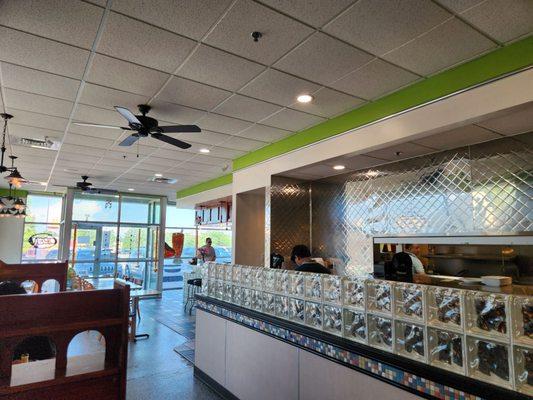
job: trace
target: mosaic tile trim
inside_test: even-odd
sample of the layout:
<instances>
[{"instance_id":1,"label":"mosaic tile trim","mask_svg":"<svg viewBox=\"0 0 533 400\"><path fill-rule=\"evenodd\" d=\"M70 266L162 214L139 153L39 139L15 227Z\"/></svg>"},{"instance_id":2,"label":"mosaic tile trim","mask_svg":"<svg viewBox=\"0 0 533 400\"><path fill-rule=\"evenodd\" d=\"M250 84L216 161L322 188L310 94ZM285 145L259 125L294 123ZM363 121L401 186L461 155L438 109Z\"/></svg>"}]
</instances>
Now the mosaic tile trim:
<instances>
[{"instance_id":1,"label":"mosaic tile trim","mask_svg":"<svg viewBox=\"0 0 533 400\"><path fill-rule=\"evenodd\" d=\"M322 354L346 364L359 368L394 383L443 400L483 400L479 397L418 376L400 369L345 350L341 348L269 323L225 308L199 299L197 303L197 308L223 317L287 341Z\"/></svg>"}]
</instances>

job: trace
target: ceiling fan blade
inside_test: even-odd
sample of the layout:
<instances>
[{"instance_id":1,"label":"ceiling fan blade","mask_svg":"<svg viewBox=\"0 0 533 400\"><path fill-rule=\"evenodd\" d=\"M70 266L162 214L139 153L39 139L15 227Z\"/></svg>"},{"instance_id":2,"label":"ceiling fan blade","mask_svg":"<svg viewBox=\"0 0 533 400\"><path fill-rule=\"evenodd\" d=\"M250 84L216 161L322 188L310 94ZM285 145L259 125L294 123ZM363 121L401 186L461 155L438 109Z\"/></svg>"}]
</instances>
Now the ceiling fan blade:
<instances>
[{"instance_id":1,"label":"ceiling fan blade","mask_svg":"<svg viewBox=\"0 0 533 400\"><path fill-rule=\"evenodd\" d=\"M120 143L119 142L119 146L130 146L136 142L140 137L137 135L134 134L127 137Z\"/></svg>"},{"instance_id":2,"label":"ceiling fan blade","mask_svg":"<svg viewBox=\"0 0 533 400\"><path fill-rule=\"evenodd\" d=\"M152 137L158 140L160 140L164 142L183 149L191 148L191 144L182 141L163 134L152 134Z\"/></svg>"},{"instance_id":3,"label":"ceiling fan blade","mask_svg":"<svg viewBox=\"0 0 533 400\"><path fill-rule=\"evenodd\" d=\"M126 120L128 120L129 124L136 126L141 127L143 126L141 122L138 119L131 111L126 108L118 106L114 106L115 110L121 114Z\"/></svg>"},{"instance_id":4,"label":"ceiling fan blade","mask_svg":"<svg viewBox=\"0 0 533 400\"><path fill-rule=\"evenodd\" d=\"M73 122L73 124L80 126L96 127L100 128L117 129L127 130L131 130L131 129L127 127L123 127L107 125L90 123L77 122Z\"/></svg>"},{"instance_id":5,"label":"ceiling fan blade","mask_svg":"<svg viewBox=\"0 0 533 400\"><path fill-rule=\"evenodd\" d=\"M171 133L190 132L201 132L201 129L196 125L172 125L170 126L160 126L159 129L164 133Z\"/></svg>"}]
</instances>

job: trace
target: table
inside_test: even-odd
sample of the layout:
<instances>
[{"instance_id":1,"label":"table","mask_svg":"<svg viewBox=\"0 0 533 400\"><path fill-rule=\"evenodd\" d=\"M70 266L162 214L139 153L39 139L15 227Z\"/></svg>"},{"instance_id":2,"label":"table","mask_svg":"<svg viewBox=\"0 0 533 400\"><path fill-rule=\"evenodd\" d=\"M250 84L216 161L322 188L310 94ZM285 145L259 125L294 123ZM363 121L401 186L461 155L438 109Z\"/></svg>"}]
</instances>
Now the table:
<instances>
[{"instance_id":1,"label":"table","mask_svg":"<svg viewBox=\"0 0 533 400\"><path fill-rule=\"evenodd\" d=\"M92 284L95 288L99 290L106 289L113 289L115 282L120 284L129 286L131 291L139 290L143 287L130 281L125 280L120 278L93 278L91 279L85 278L86 281Z\"/></svg>"},{"instance_id":2,"label":"table","mask_svg":"<svg viewBox=\"0 0 533 400\"><path fill-rule=\"evenodd\" d=\"M129 337L130 341L134 342L139 338L149 338L149 334L137 334L137 314L139 307L139 302L143 299L157 297L163 293L161 291L153 290L136 290L131 292L130 293L130 298L132 302L131 327L131 331Z\"/></svg>"}]
</instances>

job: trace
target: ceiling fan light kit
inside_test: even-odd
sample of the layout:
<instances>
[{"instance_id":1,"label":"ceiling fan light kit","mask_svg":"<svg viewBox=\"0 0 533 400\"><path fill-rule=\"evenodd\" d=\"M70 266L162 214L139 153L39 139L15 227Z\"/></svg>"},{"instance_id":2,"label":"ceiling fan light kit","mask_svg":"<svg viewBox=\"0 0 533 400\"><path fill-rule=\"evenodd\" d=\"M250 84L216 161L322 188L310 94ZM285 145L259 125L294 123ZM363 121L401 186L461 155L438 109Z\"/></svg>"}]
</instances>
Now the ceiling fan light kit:
<instances>
[{"instance_id":1,"label":"ceiling fan light kit","mask_svg":"<svg viewBox=\"0 0 533 400\"><path fill-rule=\"evenodd\" d=\"M150 105L142 104L137 106L141 115L135 115L127 108L119 106L115 106L115 110L128 121L128 127L122 127L79 122L75 122L77 125L133 131L133 133L122 141L118 146L130 146L137 142L140 138L150 136L155 139L183 149L191 148L191 144L185 142L164 134L167 133L198 133L202 130L196 125L181 125L159 126L158 120L147 116L151 109Z\"/></svg>"}]
</instances>

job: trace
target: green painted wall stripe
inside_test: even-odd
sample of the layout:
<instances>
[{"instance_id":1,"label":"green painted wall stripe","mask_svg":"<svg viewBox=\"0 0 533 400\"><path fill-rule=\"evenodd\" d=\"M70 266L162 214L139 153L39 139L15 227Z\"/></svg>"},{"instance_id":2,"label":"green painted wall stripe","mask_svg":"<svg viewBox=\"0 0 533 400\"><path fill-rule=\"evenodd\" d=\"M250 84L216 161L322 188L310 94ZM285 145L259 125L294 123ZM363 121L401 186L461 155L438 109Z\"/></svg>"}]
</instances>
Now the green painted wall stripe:
<instances>
[{"instance_id":1,"label":"green painted wall stripe","mask_svg":"<svg viewBox=\"0 0 533 400\"><path fill-rule=\"evenodd\" d=\"M183 198L189 196L222 186L232 183L233 179L232 174L228 174L219 177L190 187L177 192L177 199Z\"/></svg>"},{"instance_id":2,"label":"green painted wall stripe","mask_svg":"<svg viewBox=\"0 0 533 400\"><path fill-rule=\"evenodd\" d=\"M383 118L487 81L517 70L533 65L533 37L529 37L510 45L493 51L487 54L409 86L375 101L310 128L304 130L271 144L242 156L233 161L233 171L241 169L350 130ZM191 187L178 192L176 197L181 198L220 186L231 183L231 177L225 176L228 181L219 181L223 176Z\"/></svg>"},{"instance_id":3,"label":"green painted wall stripe","mask_svg":"<svg viewBox=\"0 0 533 400\"><path fill-rule=\"evenodd\" d=\"M27 197L28 193L27 191L18 189L13 191L13 194L18 197ZM5 197L9 196L9 189L4 188L0 188L0 196Z\"/></svg>"},{"instance_id":4,"label":"green painted wall stripe","mask_svg":"<svg viewBox=\"0 0 533 400\"><path fill-rule=\"evenodd\" d=\"M361 107L302 131L233 160L233 171L238 170L347 131L391 115L428 102L508 73L529 66L533 64L533 37L529 37L508 46L499 49L468 62L414 84Z\"/></svg>"}]
</instances>

